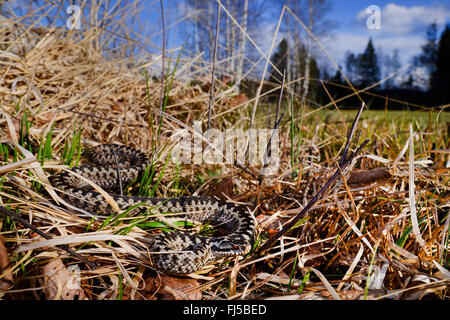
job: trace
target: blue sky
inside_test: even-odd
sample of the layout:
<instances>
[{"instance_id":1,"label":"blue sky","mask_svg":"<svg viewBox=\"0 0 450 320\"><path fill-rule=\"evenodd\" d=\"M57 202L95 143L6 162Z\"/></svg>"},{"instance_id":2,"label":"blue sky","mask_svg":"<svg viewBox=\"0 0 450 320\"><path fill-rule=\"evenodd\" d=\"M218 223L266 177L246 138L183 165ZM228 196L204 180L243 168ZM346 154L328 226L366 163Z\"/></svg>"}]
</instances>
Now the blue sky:
<instances>
[{"instance_id":1,"label":"blue sky","mask_svg":"<svg viewBox=\"0 0 450 320\"><path fill-rule=\"evenodd\" d=\"M442 30L446 23L450 23L450 0L432 0L426 1L410 0L333 0L333 9L328 15L329 19L334 20L338 23L337 27L332 31L333 35L326 43L326 47L337 61L342 62L346 49L357 53L363 51L369 37L373 39L375 46L390 54L396 49L399 51L402 64L408 63L413 56L421 52L421 47L424 43L425 32L431 22L436 21ZM365 9L372 4L380 7L381 29L377 30L369 30L366 25L368 14Z\"/></svg>"},{"instance_id":2,"label":"blue sky","mask_svg":"<svg viewBox=\"0 0 450 320\"><path fill-rule=\"evenodd\" d=\"M337 63L343 65L345 53L349 50L355 53L361 53L367 44L368 38L372 37L375 47L382 50L384 54L392 54L396 48L399 52L402 65L409 63L411 58L421 52L421 47L425 42L425 32L431 22L436 21L442 30L446 23L450 23L450 0L329 0L333 8L325 16L337 24L330 32L330 36L322 41L329 53ZM187 12L177 5L183 4L186 0L164 0L166 23L168 27L167 34L170 49L184 44L186 34L183 23ZM146 32L148 36L154 43L153 49L160 47L161 27L159 1L142 1L141 4L145 4L145 9L140 16ZM270 46L275 28L281 9L281 5L275 6L271 10L267 10L265 15L267 19L261 29L261 39L257 39L262 49L267 52ZM378 5L381 11L381 30L369 30L366 25L367 16L366 8L371 5ZM18 1L17 5L23 4L23 1ZM258 2L265 0L248 0ZM112 5L118 0L112 0ZM275 4L280 2L266 2ZM222 0L225 5L228 1ZM210 0L213 4L216 0ZM60 21L64 22L65 17Z\"/></svg>"},{"instance_id":3,"label":"blue sky","mask_svg":"<svg viewBox=\"0 0 450 320\"><path fill-rule=\"evenodd\" d=\"M411 57L421 52L421 46L424 42L425 33L428 25L435 20L442 29L446 23L450 23L450 0L329 0L332 9L325 16L337 24L330 32L331 36L324 41L325 47L338 63L342 63L345 51L350 50L356 53L363 51L370 36L374 41L375 46L382 49L386 53L392 53L394 49L398 49L403 64L407 63ZM282 6L276 6L266 13L267 25L261 33L265 35L262 40L261 47L265 49L269 48L280 12ZM366 25L366 20L369 15L365 11L369 5L376 5L380 7L381 13L381 30L369 30ZM159 6L157 2L152 2L152 10L147 11L147 19L151 22L150 26L156 29L160 28ZM164 1L166 12L166 19L176 20L187 13L180 12L171 0ZM168 36L172 45L177 46L185 40L180 38L181 24L169 31ZM262 0L249 0L253 2ZM180 0L176 2L184 3ZM226 4L226 0L221 2Z\"/></svg>"}]
</instances>

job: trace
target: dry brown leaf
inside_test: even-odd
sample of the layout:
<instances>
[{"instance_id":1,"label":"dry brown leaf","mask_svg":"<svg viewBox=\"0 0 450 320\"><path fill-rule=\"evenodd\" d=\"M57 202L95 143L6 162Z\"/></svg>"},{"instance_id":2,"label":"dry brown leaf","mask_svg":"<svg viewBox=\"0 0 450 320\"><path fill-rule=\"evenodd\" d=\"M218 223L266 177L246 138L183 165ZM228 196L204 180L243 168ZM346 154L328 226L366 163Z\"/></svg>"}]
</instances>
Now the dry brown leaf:
<instances>
[{"instance_id":1,"label":"dry brown leaf","mask_svg":"<svg viewBox=\"0 0 450 320\"><path fill-rule=\"evenodd\" d=\"M364 297L364 290L350 289L348 290L343 290L339 292L339 296L344 300L358 300L363 297ZM325 296L331 296L328 291L324 291L321 293Z\"/></svg>"},{"instance_id":2,"label":"dry brown leaf","mask_svg":"<svg viewBox=\"0 0 450 320\"><path fill-rule=\"evenodd\" d=\"M149 277L144 281L145 285L143 289L139 290L137 294L135 294L134 299L135 300L157 300L156 294L159 288L158 285L158 280L153 277ZM122 300L132 300L131 293L133 289L131 287L127 286L124 291Z\"/></svg>"},{"instance_id":3,"label":"dry brown leaf","mask_svg":"<svg viewBox=\"0 0 450 320\"><path fill-rule=\"evenodd\" d=\"M7 250L4 244L5 242L4 237L0 235L0 291L5 291L13 287L13 279L9 265L9 259L8 255Z\"/></svg>"},{"instance_id":4,"label":"dry brown leaf","mask_svg":"<svg viewBox=\"0 0 450 320\"><path fill-rule=\"evenodd\" d=\"M202 300L202 293L199 289L200 285L198 281L194 279L184 278L177 278L169 276L161 275L161 289L159 292L160 298L163 300Z\"/></svg>"},{"instance_id":5,"label":"dry brown leaf","mask_svg":"<svg viewBox=\"0 0 450 320\"><path fill-rule=\"evenodd\" d=\"M50 262L43 267L43 271L45 279L45 285L44 292L47 300L82 300L86 299L85 293L80 286L80 284L76 274L74 275L69 272L63 263L61 259L57 259Z\"/></svg>"},{"instance_id":6,"label":"dry brown leaf","mask_svg":"<svg viewBox=\"0 0 450 320\"><path fill-rule=\"evenodd\" d=\"M363 170L355 169L351 174L347 182L351 187L358 186L363 186L368 185L380 180L386 180L392 177L389 171L389 168L385 167L380 167L367 170Z\"/></svg>"},{"instance_id":7,"label":"dry brown leaf","mask_svg":"<svg viewBox=\"0 0 450 320\"><path fill-rule=\"evenodd\" d=\"M211 195L219 198L223 200L227 200L232 197L233 185L233 180L232 176L228 176L228 177L223 178L218 184L211 188Z\"/></svg>"},{"instance_id":8,"label":"dry brown leaf","mask_svg":"<svg viewBox=\"0 0 450 320\"><path fill-rule=\"evenodd\" d=\"M263 214L259 214L256 218L257 221L262 230L269 233L269 234L273 234L277 232L281 229L281 227L287 220L287 218L277 215Z\"/></svg>"},{"instance_id":9,"label":"dry brown leaf","mask_svg":"<svg viewBox=\"0 0 450 320\"><path fill-rule=\"evenodd\" d=\"M249 100L245 93L241 93L243 94L240 94L231 98L229 101L229 105L232 107L234 107L242 104L248 101Z\"/></svg>"}]
</instances>

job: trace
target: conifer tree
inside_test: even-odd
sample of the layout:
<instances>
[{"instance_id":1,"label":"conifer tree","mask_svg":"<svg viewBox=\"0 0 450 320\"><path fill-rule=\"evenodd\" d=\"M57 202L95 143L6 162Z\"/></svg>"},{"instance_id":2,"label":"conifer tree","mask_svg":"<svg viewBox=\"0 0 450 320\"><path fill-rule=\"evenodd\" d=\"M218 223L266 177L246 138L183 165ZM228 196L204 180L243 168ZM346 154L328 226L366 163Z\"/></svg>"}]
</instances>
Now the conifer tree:
<instances>
[{"instance_id":1,"label":"conifer tree","mask_svg":"<svg viewBox=\"0 0 450 320\"><path fill-rule=\"evenodd\" d=\"M288 44L286 40L287 39L282 39L278 47L276 52L272 55L271 60L273 64L282 74L284 69L285 70L287 66L287 62ZM270 74L269 79L269 81L281 83L282 79L282 75L281 75L271 66L269 73Z\"/></svg>"},{"instance_id":2,"label":"conifer tree","mask_svg":"<svg viewBox=\"0 0 450 320\"><path fill-rule=\"evenodd\" d=\"M362 87L366 87L371 85L379 81L380 81L380 68L378 64L378 58L375 49L373 45L372 39L369 39L369 41L364 52L358 55L357 63L358 63L357 69L360 76L361 77L359 85Z\"/></svg>"},{"instance_id":3,"label":"conifer tree","mask_svg":"<svg viewBox=\"0 0 450 320\"><path fill-rule=\"evenodd\" d=\"M448 24L444 30L440 38L438 45L436 56L436 66L435 71L431 74L430 88L430 92L435 93L432 95L439 99L436 101L443 104L450 103L450 36L450 24Z\"/></svg>"}]
</instances>

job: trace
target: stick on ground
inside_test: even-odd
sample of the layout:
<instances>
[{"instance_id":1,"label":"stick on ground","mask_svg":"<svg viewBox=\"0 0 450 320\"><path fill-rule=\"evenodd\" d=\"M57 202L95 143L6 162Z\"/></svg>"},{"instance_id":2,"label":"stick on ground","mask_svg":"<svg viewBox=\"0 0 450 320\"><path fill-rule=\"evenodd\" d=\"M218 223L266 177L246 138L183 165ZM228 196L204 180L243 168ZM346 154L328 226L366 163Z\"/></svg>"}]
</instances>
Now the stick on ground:
<instances>
[{"instance_id":1,"label":"stick on ground","mask_svg":"<svg viewBox=\"0 0 450 320\"><path fill-rule=\"evenodd\" d=\"M211 127L211 120L212 106L214 98L214 86L215 74L216 54L217 50L219 33L220 17L220 7L218 4L217 9L217 19L216 24L215 41L213 51L213 60L212 65L211 80L210 97L209 95L208 121L207 128L210 129Z\"/></svg>"},{"instance_id":2,"label":"stick on ground","mask_svg":"<svg viewBox=\"0 0 450 320\"><path fill-rule=\"evenodd\" d=\"M0 211L8 216L12 219L20 223L27 228L31 230L48 240L52 238L52 237L48 235L21 217L16 213L7 209L7 208L0 206ZM96 262L88 260L74 251L67 245L57 245L57 247L64 250L87 265L92 269L96 269L98 265Z\"/></svg>"},{"instance_id":3,"label":"stick on ground","mask_svg":"<svg viewBox=\"0 0 450 320\"><path fill-rule=\"evenodd\" d=\"M336 179L341 176L341 172L347 167L356 156L366 145L371 139L366 139L360 147L344 162L342 166L337 169L333 175L327 182L316 194L308 203L300 213L283 227L283 228L272 237L259 248L255 254L259 254L270 247L273 243L290 230L319 199L321 194L323 194Z\"/></svg>"},{"instance_id":4,"label":"stick on ground","mask_svg":"<svg viewBox=\"0 0 450 320\"><path fill-rule=\"evenodd\" d=\"M362 111L364 107L364 103L363 103L357 114L354 120L350 131L348 135L342 156L337 169L333 175L326 183L314 196L307 204L299 214L289 222L283 226L282 230L278 232L260 247L255 253L257 255L261 253L265 250L269 248L273 243L290 230L312 207L319 199L322 194L326 191L335 180L341 176L341 172L347 167L356 156L365 146L370 140L366 139L360 147L346 159L347 153L355 132L357 123L359 120Z\"/></svg>"}]
</instances>

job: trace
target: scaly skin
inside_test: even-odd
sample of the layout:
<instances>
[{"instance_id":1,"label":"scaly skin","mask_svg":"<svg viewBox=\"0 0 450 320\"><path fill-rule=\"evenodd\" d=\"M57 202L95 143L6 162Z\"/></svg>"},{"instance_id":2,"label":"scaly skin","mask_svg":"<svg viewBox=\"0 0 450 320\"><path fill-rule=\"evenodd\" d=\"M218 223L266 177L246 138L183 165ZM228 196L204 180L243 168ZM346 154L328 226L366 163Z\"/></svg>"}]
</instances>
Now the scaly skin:
<instances>
[{"instance_id":1,"label":"scaly skin","mask_svg":"<svg viewBox=\"0 0 450 320\"><path fill-rule=\"evenodd\" d=\"M121 210L125 210L134 205L143 204L132 210L129 215L139 215L149 211L153 214L170 213L177 213L177 220L187 220L210 224L214 226L219 225L230 231L229 235L218 237L209 237L187 232L166 232L153 237L150 247L152 262L155 268L166 273L177 274L187 274L200 270L206 265L223 257L244 255L250 250L255 238L256 228L254 220L244 208L225 201L209 197L201 197L189 196L169 199L118 195L112 195ZM148 162L147 156L142 152L127 146L110 144L97 146L91 149L88 154L93 166L81 166L72 168L71 170L89 179L104 189L117 189L118 180L115 156L119 165L120 177L123 185L130 183L144 171ZM101 194L91 188L88 184L66 171L62 171L50 178L52 185L61 191L61 197L73 205L95 214L102 212L108 215L113 211Z\"/></svg>"}]
</instances>

